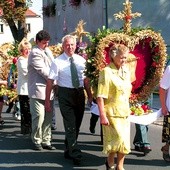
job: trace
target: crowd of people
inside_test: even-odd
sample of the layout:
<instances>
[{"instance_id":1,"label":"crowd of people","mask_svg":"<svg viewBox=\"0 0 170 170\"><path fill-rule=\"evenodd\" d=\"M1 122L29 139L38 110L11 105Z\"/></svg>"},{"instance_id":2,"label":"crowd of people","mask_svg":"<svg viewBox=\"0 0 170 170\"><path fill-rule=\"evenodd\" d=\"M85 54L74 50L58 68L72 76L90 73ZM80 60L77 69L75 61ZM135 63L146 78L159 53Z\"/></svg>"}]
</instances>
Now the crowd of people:
<instances>
[{"instance_id":1,"label":"crowd of people","mask_svg":"<svg viewBox=\"0 0 170 170\"><path fill-rule=\"evenodd\" d=\"M17 87L17 91L20 105L21 119L21 133L26 134L31 133L31 137L34 150L42 151L42 149L55 150L56 148L51 145L52 137L52 121L54 113L54 103L55 95L57 95L59 106L63 120L65 131L65 146L64 157L67 159L72 159L74 164L79 165L82 160L82 153L78 144L78 139L80 128L82 122L85 109L85 92L86 92L88 102L90 106L95 106L95 114L93 111L91 116L89 130L93 135L95 132L95 127L99 117L100 118L101 130L101 138L103 146L103 153L107 155L105 162L106 170L110 170L115 169L115 165L114 158L117 157L116 166L116 170L124 170L124 165L125 155L129 154L131 150L130 145L130 123L128 117L130 113L129 99L132 87L132 77L135 77L128 68L126 63L129 53L128 47L122 44L115 44L109 49L110 64L103 69L99 74L97 95L94 100L89 81L89 80L84 74L86 59L75 53L76 49L76 37L72 35L67 35L62 38L62 43L63 53L55 58L48 47L50 40L50 36L48 32L41 30L35 36L36 45L32 48L31 44L25 39L20 43L18 50L20 54L17 63L18 76ZM163 158L166 162L170 162L169 148L170 140L170 86L170 80L168 77L170 73L170 66L168 66L160 82L160 98L164 120L162 134L162 142L166 144L162 148ZM147 153L151 151L150 144L147 137L148 126L136 124L136 132L133 143L136 151L141 151ZM3 103L3 96L0 99L0 124L5 124L1 115ZM7 82L0 80L0 85L7 85Z\"/></svg>"}]
</instances>

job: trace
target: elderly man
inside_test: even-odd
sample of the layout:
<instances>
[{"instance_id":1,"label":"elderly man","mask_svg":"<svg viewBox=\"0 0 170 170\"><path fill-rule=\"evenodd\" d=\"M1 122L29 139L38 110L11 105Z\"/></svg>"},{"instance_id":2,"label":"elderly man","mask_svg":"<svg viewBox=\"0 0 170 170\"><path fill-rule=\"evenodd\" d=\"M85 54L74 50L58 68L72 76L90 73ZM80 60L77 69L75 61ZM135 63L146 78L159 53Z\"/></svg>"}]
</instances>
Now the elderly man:
<instances>
[{"instance_id":1,"label":"elderly man","mask_svg":"<svg viewBox=\"0 0 170 170\"><path fill-rule=\"evenodd\" d=\"M90 89L87 78L84 77L84 73L85 65L86 60L82 57L76 54L75 55L76 43L76 38L71 35L66 35L62 40L62 44L64 53L55 59L51 66L50 73L47 81L46 94L46 99L45 103L46 111L51 112L52 106L50 103L50 94L53 87L53 81L56 80L58 87L58 97L59 105L63 119L65 130L66 135L65 140L66 149L64 154L65 158L69 158L73 159L74 164L80 164L82 156L81 151L77 144L77 140L80 128L84 113L85 106L85 102L84 87L87 93L89 102L93 101Z\"/></svg>"}]
</instances>

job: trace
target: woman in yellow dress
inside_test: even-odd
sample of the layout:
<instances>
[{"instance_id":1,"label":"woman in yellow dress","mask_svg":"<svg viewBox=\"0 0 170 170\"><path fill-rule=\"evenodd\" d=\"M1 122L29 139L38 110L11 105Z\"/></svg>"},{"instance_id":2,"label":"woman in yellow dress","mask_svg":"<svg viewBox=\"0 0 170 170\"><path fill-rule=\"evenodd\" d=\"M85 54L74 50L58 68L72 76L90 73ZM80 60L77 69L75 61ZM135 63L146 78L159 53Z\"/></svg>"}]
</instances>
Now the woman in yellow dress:
<instances>
[{"instance_id":1,"label":"woman in yellow dress","mask_svg":"<svg viewBox=\"0 0 170 170\"><path fill-rule=\"evenodd\" d=\"M131 92L132 87L131 82L131 74L128 67L127 63L126 65L127 58L129 54L129 48L122 44L115 44L109 49L110 64L101 71L99 76L97 96L97 101L99 108L100 116L100 120L102 125L103 133L103 153L107 154L108 156L106 160L106 170L110 170L114 169L114 158L117 153L117 161L116 170L124 170L123 166L124 164L125 155L130 152L130 123L128 117L130 114L129 99Z\"/></svg>"}]
</instances>

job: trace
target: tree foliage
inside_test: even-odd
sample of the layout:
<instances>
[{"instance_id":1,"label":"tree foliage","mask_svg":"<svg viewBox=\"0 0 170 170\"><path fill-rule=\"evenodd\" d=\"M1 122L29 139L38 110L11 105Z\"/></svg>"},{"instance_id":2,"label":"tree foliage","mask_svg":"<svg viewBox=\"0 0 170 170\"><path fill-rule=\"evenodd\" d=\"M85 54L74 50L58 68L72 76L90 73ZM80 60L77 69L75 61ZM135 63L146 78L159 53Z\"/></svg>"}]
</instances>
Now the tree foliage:
<instances>
[{"instance_id":1,"label":"tree foliage","mask_svg":"<svg viewBox=\"0 0 170 170\"><path fill-rule=\"evenodd\" d=\"M3 13L2 17L3 21L7 23L8 24L10 28L15 41L18 42L19 42L24 38L22 37L26 37L27 33L25 19L25 14L28 8L27 1L30 1L28 0L0 0L0 7Z\"/></svg>"}]
</instances>

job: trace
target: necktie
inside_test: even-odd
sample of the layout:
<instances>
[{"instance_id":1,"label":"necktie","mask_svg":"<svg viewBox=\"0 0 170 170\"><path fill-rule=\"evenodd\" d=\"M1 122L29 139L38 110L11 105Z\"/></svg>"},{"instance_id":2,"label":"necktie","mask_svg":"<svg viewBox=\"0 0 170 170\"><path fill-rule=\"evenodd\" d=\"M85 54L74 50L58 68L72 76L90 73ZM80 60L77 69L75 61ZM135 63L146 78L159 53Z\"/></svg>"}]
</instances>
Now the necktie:
<instances>
[{"instance_id":1,"label":"necktie","mask_svg":"<svg viewBox=\"0 0 170 170\"><path fill-rule=\"evenodd\" d=\"M69 61L70 59L70 65L71 75L72 83L73 87L78 88L79 86L79 80L77 71L76 66L74 62L72 57L70 57Z\"/></svg>"}]
</instances>

